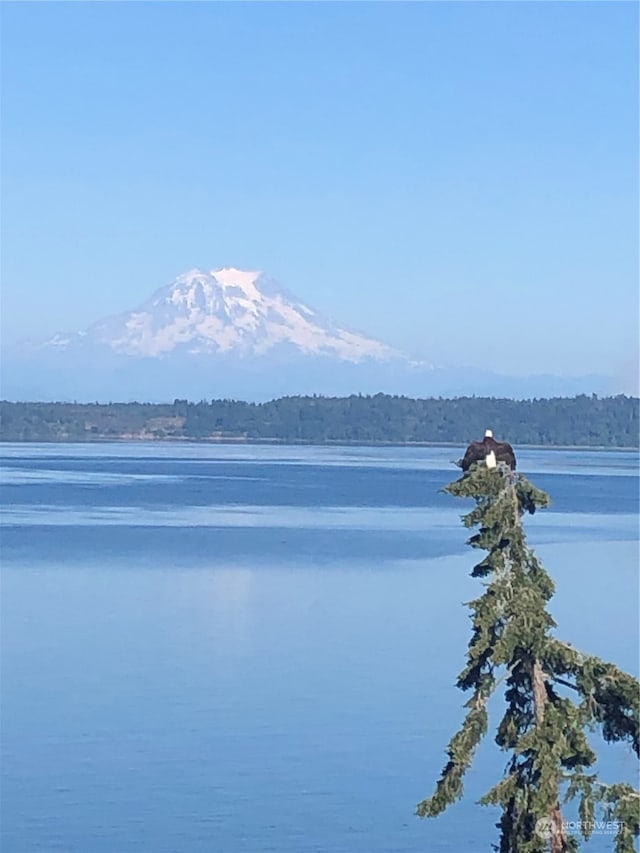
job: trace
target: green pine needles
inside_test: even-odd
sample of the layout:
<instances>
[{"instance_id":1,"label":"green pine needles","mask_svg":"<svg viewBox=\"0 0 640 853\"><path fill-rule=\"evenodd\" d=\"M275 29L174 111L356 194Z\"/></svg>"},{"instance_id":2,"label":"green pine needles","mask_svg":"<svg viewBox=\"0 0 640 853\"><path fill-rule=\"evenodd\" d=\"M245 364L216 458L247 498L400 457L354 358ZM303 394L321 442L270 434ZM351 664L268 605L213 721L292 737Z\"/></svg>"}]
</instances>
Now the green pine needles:
<instances>
[{"instance_id":1,"label":"green pine needles","mask_svg":"<svg viewBox=\"0 0 640 853\"><path fill-rule=\"evenodd\" d=\"M458 687L471 693L464 722L447 747L448 760L432 796L418 804L417 815L434 817L462 796L464 774L471 765L475 751L488 728L487 702L499 685L504 687L506 710L497 728L496 742L509 756L504 776L479 802L501 807L499 844L493 848L501 853L562 853L579 850L578 836L567 831L561 807L572 799L578 802L579 821L570 822L586 840L598 825L595 820L606 821L616 853L635 853L634 839L639 833L640 795L630 784L604 785L593 771L596 758L586 734L598 729L606 741L629 741L638 755L639 748L640 688L638 681L612 664L580 652L551 635L556 625L546 607L554 592L554 583L526 542L521 517L549 504L549 496L503 465L491 471L481 462L444 490L455 496L474 499L477 506L462 519L467 528L480 528L468 541L472 547L488 552L472 570L472 577L485 578L483 595L469 603L473 628L465 666L457 680Z\"/></svg>"}]
</instances>

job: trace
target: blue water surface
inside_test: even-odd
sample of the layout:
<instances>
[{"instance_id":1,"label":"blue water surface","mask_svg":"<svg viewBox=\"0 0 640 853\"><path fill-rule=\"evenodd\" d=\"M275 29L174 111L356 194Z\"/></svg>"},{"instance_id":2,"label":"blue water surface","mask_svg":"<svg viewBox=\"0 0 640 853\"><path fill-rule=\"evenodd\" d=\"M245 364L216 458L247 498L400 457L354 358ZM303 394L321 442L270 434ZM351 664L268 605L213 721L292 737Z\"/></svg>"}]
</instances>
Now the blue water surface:
<instances>
[{"instance_id":1,"label":"blue water surface","mask_svg":"<svg viewBox=\"0 0 640 853\"><path fill-rule=\"evenodd\" d=\"M2 445L2 818L0 848L3 852L70 851L81 853L307 853L490 850L499 812L474 803L501 773L506 760L487 738L468 777L465 798L437 820L421 821L413 815L416 802L429 794L445 760L444 748L463 715L465 697L454 686L470 634L465 602L482 592L468 574L477 556L464 546L467 534L458 520L466 505L439 491L458 474L450 461L461 454L449 448L328 448L154 444ZM638 458L633 452L524 451L519 454L521 469L552 496L553 506L527 520L529 538L558 584L551 606L562 639L638 672ZM602 774L608 780L633 778L636 764L628 747L601 749ZM601 834L584 847L590 851L611 850L612 839Z\"/></svg>"}]
</instances>

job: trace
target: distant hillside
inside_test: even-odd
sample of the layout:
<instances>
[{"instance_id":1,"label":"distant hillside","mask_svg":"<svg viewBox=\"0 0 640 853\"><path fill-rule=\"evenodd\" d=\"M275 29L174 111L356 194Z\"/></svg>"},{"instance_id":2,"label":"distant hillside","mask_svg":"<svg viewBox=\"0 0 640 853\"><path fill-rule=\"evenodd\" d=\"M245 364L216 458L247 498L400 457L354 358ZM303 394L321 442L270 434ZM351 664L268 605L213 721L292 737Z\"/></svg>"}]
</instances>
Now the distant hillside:
<instances>
[{"instance_id":1,"label":"distant hillside","mask_svg":"<svg viewBox=\"0 0 640 853\"><path fill-rule=\"evenodd\" d=\"M600 398L595 395L525 401L476 397L416 399L378 394L374 396L326 397L285 397L261 404L227 400L193 403L176 399L173 404L116 403L102 404L0 402L0 441L77 441L170 439L268 441L321 443L334 442L374 443L464 443L481 436L488 426L496 435L515 444L623 447L639 446L639 398L621 396Z\"/></svg>"}]
</instances>

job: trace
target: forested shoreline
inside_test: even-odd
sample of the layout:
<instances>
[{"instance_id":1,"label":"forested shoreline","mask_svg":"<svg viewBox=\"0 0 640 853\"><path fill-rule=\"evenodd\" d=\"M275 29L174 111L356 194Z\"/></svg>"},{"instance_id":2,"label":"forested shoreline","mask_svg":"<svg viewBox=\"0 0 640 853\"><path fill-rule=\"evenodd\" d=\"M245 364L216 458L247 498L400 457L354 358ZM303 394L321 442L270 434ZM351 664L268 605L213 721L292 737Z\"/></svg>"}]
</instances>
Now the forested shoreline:
<instances>
[{"instance_id":1,"label":"forested shoreline","mask_svg":"<svg viewBox=\"0 0 640 853\"><path fill-rule=\"evenodd\" d=\"M286 397L263 403L223 400L193 403L181 399L169 404L133 403L82 404L78 403L0 402L0 440L15 442L45 441L62 442L121 440L268 441L276 442L392 444L463 443L480 436L488 426L499 436L519 445L637 447L639 443L639 399L622 395L602 398L583 395L572 398L521 400L476 397L416 399L379 394L333 398L316 396Z\"/></svg>"}]
</instances>

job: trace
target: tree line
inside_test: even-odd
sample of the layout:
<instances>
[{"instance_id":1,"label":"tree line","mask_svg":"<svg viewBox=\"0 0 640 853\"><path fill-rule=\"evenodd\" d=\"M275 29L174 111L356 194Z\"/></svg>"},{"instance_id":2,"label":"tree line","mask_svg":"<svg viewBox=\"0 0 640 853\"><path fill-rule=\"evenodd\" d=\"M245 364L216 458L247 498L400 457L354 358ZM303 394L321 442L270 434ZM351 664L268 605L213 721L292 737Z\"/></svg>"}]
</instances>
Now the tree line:
<instances>
[{"instance_id":1,"label":"tree line","mask_svg":"<svg viewBox=\"0 0 640 853\"><path fill-rule=\"evenodd\" d=\"M481 397L417 399L379 394L371 396L357 395L337 398L316 396L285 397L262 403L227 400L193 402L177 399L171 404L131 403L76 403L0 402L0 441L73 441L151 439L230 440L329 443L464 443L481 436L489 426L496 436L517 444L579 446L637 447L639 443L639 398L623 396L607 397L581 395L571 398L519 400Z\"/></svg>"}]
</instances>

